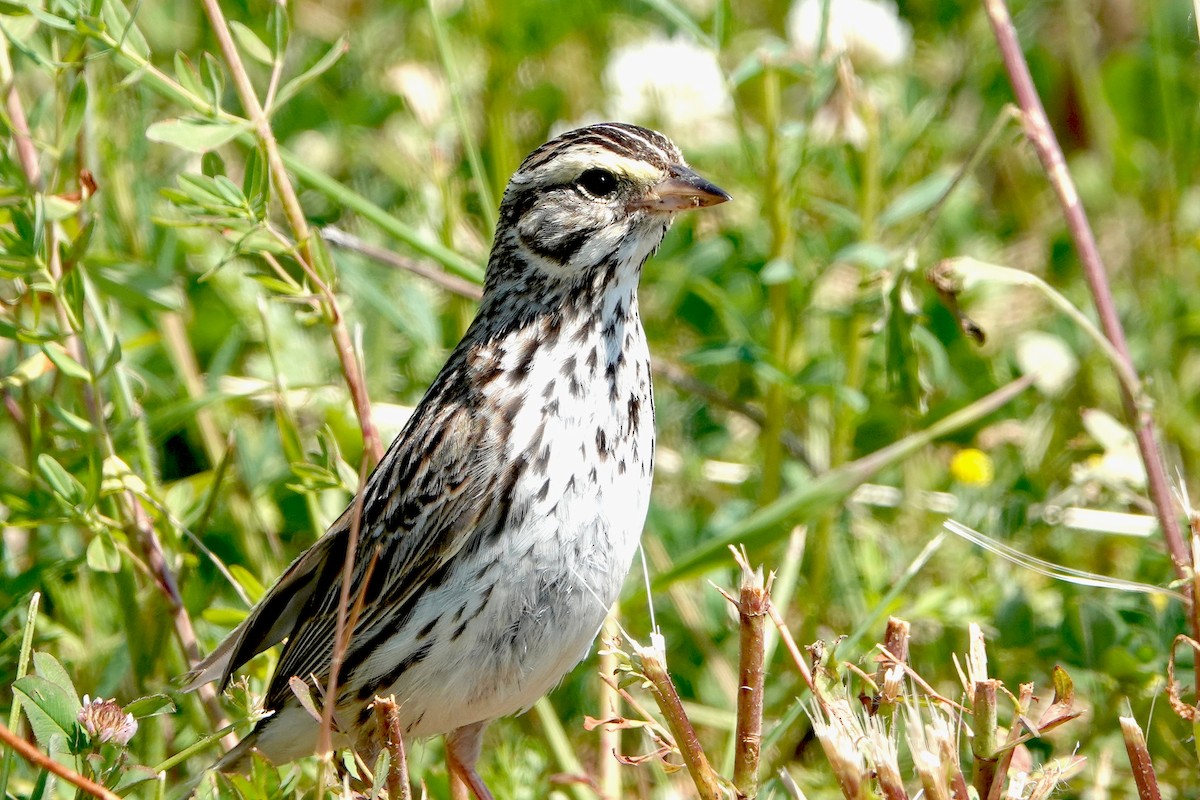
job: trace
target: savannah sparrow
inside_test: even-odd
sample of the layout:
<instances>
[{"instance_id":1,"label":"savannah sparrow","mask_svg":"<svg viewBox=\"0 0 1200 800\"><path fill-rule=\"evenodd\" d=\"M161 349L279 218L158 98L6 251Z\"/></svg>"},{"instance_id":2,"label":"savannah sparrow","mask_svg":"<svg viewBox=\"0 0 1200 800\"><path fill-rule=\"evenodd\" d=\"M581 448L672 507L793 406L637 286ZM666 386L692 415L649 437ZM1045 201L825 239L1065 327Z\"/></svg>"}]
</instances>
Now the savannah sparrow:
<instances>
[{"instance_id":1,"label":"savannah sparrow","mask_svg":"<svg viewBox=\"0 0 1200 800\"><path fill-rule=\"evenodd\" d=\"M725 202L730 196L692 171L674 144L654 130L609 122L567 132L535 150L513 175L504 195L478 315L362 491L360 534L349 597L364 600L343 661L335 709L342 744L367 747L376 735L368 706L376 695L395 694L408 736L446 735L449 765L480 799L491 797L474 769L487 722L528 708L586 655L626 575L644 523L651 486L655 438L649 355L636 300L641 266L661 242L676 212ZM289 677L328 679L343 564L356 506L352 503L326 534L291 564L244 621L196 669L190 689L216 679L223 684L250 657L287 638L264 703L273 712L217 764L221 770L239 770L254 750L277 763L314 753L319 728L289 689Z\"/></svg>"}]
</instances>

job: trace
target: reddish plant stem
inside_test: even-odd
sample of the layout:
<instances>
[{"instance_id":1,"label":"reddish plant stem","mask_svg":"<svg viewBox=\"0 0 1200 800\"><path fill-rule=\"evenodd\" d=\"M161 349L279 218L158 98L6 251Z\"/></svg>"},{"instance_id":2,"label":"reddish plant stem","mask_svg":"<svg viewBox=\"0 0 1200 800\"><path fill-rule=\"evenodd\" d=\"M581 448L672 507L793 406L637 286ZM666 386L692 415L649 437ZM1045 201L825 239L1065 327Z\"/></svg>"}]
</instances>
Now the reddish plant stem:
<instances>
[{"instance_id":1,"label":"reddish plant stem","mask_svg":"<svg viewBox=\"0 0 1200 800\"><path fill-rule=\"evenodd\" d=\"M242 105L263 147L272 181L296 243L296 258L310 279L314 280L324 298L334 344L359 422L364 444L364 460L374 466L383 456L383 446L373 420L364 377L353 350L336 297L319 277L314 266L316 249L311 246L315 235L309 227L294 187L289 176L268 118L258 98L236 47L228 24L216 0L202 0L203 7L212 27Z\"/></svg>"},{"instance_id":2,"label":"reddish plant stem","mask_svg":"<svg viewBox=\"0 0 1200 800\"><path fill-rule=\"evenodd\" d=\"M1025 130L1039 157L1062 206L1069 231L1078 251L1084 275L1096 305L1102 329L1122 359L1132 367L1132 360L1095 238L1067 167L1061 149L1051 128L1019 44L1013 24L1003 0L985 0L984 4L993 27L1003 60L1024 118ZM1173 505L1151 417L1147 410L1139 408L1128 386L1122 384L1122 397L1126 412L1134 424L1139 448L1146 468L1149 488L1170 555L1181 578L1186 576L1190 564L1177 516L1173 513Z\"/></svg>"},{"instance_id":3,"label":"reddish plant stem","mask_svg":"<svg viewBox=\"0 0 1200 800\"><path fill-rule=\"evenodd\" d=\"M359 488L354 501L346 551L341 572L341 583L335 623L335 632L324 698L324 705L318 741L318 752L326 753L332 750L332 735L337 698L339 673L364 598L361 591L350 614L350 585L354 575L365 494L365 484L368 467L365 458L360 467ZM362 581L363 592L368 584L370 567ZM370 565L372 569L378 552L378 546Z\"/></svg>"},{"instance_id":4,"label":"reddish plant stem","mask_svg":"<svg viewBox=\"0 0 1200 800\"><path fill-rule=\"evenodd\" d=\"M0 723L0 741L32 764L57 776L90 795L101 800L120 800L118 795L80 774L59 763L16 734L4 725Z\"/></svg>"},{"instance_id":5,"label":"reddish plant stem","mask_svg":"<svg viewBox=\"0 0 1200 800\"><path fill-rule=\"evenodd\" d=\"M740 626L740 644L739 677L735 734L735 752L733 781L737 798L754 798L758 795L765 673L765 627L769 590L764 583L762 569L751 570L745 560L741 559L742 577L737 607Z\"/></svg>"},{"instance_id":6,"label":"reddish plant stem","mask_svg":"<svg viewBox=\"0 0 1200 800\"><path fill-rule=\"evenodd\" d=\"M1059 199L1068 228L1079 256L1084 275L1095 303L1102 329L1131 374L1136 372L1093 232L1033 81L1004 0L984 0L984 5L1024 120L1024 128ZM1187 581L1192 571L1192 565L1174 506L1151 412L1135 393L1137 388L1120 381L1121 395L1126 415L1133 427L1139 451L1146 470L1148 489L1178 579ZM1186 591L1189 616L1194 637L1200 638L1200 614L1189 582ZM1200 664L1198 660L1194 677L1200 688Z\"/></svg>"},{"instance_id":7,"label":"reddish plant stem","mask_svg":"<svg viewBox=\"0 0 1200 800\"><path fill-rule=\"evenodd\" d=\"M411 787L409 783L406 754L403 739L403 729L394 695L387 698L376 697L374 703L375 710L383 743L390 756L386 784L389 800L412 800Z\"/></svg>"},{"instance_id":8,"label":"reddish plant stem","mask_svg":"<svg viewBox=\"0 0 1200 800\"><path fill-rule=\"evenodd\" d=\"M1161 793L1143 732L1133 717L1121 717L1119 720L1138 795L1139 800L1161 800Z\"/></svg>"},{"instance_id":9,"label":"reddish plant stem","mask_svg":"<svg viewBox=\"0 0 1200 800\"><path fill-rule=\"evenodd\" d=\"M642 672L649 681L650 689L672 733L694 783L702 800L718 800L722 795L712 768L662 659L662 650L653 645L647 648L638 648L637 655L641 663Z\"/></svg>"}]
</instances>

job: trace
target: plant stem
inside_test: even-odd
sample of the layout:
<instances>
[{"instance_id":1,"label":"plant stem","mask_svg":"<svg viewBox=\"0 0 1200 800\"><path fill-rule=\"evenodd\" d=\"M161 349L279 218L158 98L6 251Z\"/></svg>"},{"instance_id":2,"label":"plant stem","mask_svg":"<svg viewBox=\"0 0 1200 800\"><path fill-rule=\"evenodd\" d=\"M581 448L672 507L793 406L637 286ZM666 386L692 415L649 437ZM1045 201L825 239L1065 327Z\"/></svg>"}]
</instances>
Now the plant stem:
<instances>
[{"instance_id":1,"label":"plant stem","mask_svg":"<svg viewBox=\"0 0 1200 800\"><path fill-rule=\"evenodd\" d=\"M32 643L41 596L41 592L35 592L30 599L14 679L18 680L26 675L32 652ZM7 798L7 787L12 765L13 752L5 753L0 774L0 798ZM21 703L19 695L14 692L10 709L8 727L15 732L20 722Z\"/></svg>"},{"instance_id":2,"label":"plant stem","mask_svg":"<svg viewBox=\"0 0 1200 800\"><path fill-rule=\"evenodd\" d=\"M616 725L600 725L597 764L599 794L603 800L620 800L622 793L621 766L618 757L621 752L622 730ZM602 628L601 639L604 646L600 656L599 672L602 678L614 675L619 664L616 653L608 643L620 641L620 626L616 619L619 609L619 605L614 605ZM603 679L599 683L599 716L600 720L617 719L620 715L620 696L613 686Z\"/></svg>"},{"instance_id":3,"label":"plant stem","mask_svg":"<svg viewBox=\"0 0 1200 800\"><path fill-rule=\"evenodd\" d=\"M738 688L733 783L739 800L757 797L759 787L759 766L761 745L765 672L764 666L765 648L765 623L769 594L764 582L762 569L752 570L743 559L741 584L737 604L739 620L739 683Z\"/></svg>"},{"instance_id":4,"label":"plant stem","mask_svg":"<svg viewBox=\"0 0 1200 800\"><path fill-rule=\"evenodd\" d=\"M534 710L542 727L546 741L558 764L559 770L567 774L582 775L584 770L576 755L569 738L551 702L548 697L542 697L535 703ZM577 800L596 800L597 795L587 784L574 781L571 785L571 792Z\"/></svg>"},{"instance_id":5,"label":"plant stem","mask_svg":"<svg viewBox=\"0 0 1200 800\"><path fill-rule=\"evenodd\" d=\"M121 800L118 795L56 761L16 734L6 726L0 724L0 741L29 762L37 767L56 775L86 793L101 800Z\"/></svg>"},{"instance_id":6,"label":"plant stem","mask_svg":"<svg viewBox=\"0 0 1200 800\"><path fill-rule=\"evenodd\" d=\"M480 210L487 227L486 233L490 236L495 230L497 219L495 205L477 148L475 146L461 98L461 85L436 3L430 0L427 4L439 57L450 89L450 94L461 141L469 163L480 206Z\"/></svg>"},{"instance_id":7,"label":"plant stem","mask_svg":"<svg viewBox=\"0 0 1200 800\"><path fill-rule=\"evenodd\" d=\"M1119 721L1138 794L1139 800L1161 800L1161 794L1153 765L1143 733L1135 718L1122 716Z\"/></svg>"},{"instance_id":8,"label":"plant stem","mask_svg":"<svg viewBox=\"0 0 1200 800\"><path fill-rule=\"evenodd\" d=\"M315 234L310 230L267 116L258 99L233 40L230 29L216 0L201 0L208 17L243 107L248 115L266 155L272 182L294 236L297 249L297 259L307 275L321 289L334 344L359 422L363 439L364 457L373 467L383 457L383 446L373 420L363 371L356 358L336 296L320 277L316 268L320 249L313 246Z\"/></svg>"},{"instance_id":9,"label":"plant stem","mask_svg":"<svg viewBox=\"0 0 1200 800\"><path fill-rule=\"evenodd\" d=\"M1131 373L1136 372L1094 234L1035 86L1018 40L1016 31L1004 0L984 0L984 5L1023 117L1025 130L1058 197L1104 332ZM1123 382L1121 394L1124 410L1132 426L1146 473L1148 488L1166 545L1178 578L1186 583L1192 566L1172 497L1150 407L1140 404ZM1187 610L1194 638L1200 638L1200 608L1187 582ZM1196 684L1200 687L1200 663L1198 659L1194 673Z\"/></svg>"},{"instance_id":10,"label":"plant stem","mask_svg":"<svg viewBox=\"0 0 1200 800\"><path fill-rule=\"evenodd\" d=\"M973 760L972 784L981 798L987 798L990 787L996 774L998 741L997 718L997 692L999 682L993 678L975 682L972 727L974 734L971 745Z\"/></svg>"},{"instance_id":11,"label":"plant stem","mask_svg":"<svg viewBox=\"0 0 1200 800\"><path fill-rule=\"evenodd\" d=\"M791 257L791 238L786 205L787 191L783 183L780 134L780 87L778 71L769 64L763 74L763 122L765 134L765 166L764 209L770 231L768 265L789 262ZM760 438L763 456L760 501L764 505L775 500L782 489L783 438L787 399L785 383L774 378L766 388L764 421ZM771 363L783 374L788 374L792 327L790 300L792 278L787 278L767 285L767 302L770 316L768 344Z\"/></svg>"},{"instance_id":12,"label":"plant stem","mask_svg":"<svg viewBox=\"0 0 1200 800\"><path fill-rule=\"evenodd\" d=\"M409 780L406 753L403 740L403 729L394 695L387 698L375 698L374 706L383 743L390 757L386 782L389 800L411 800L412 796Z\"/></svg>"},{"instance_id":13,"label":"plant stem","mask_svg":"<svg viewBox=\"0 0 1200 800\"><path fill-rule=\"evenodd\" d=\"M652 646L644 648L639 646L635 650L642 672L650 683L650 689L673 735L700 797L704 800L719 800L722 795L714 772L701 745L696 731L687 715L677 691L666 669L661 638L658 634L652 634Z\"/></svg>"}]
</instances>

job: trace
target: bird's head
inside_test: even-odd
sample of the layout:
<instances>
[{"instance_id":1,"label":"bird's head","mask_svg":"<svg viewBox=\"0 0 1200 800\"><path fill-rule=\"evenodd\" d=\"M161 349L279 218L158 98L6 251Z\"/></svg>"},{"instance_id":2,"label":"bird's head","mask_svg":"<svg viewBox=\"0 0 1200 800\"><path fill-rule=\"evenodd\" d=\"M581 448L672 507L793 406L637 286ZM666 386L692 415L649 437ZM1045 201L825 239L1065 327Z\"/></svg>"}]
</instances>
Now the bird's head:
<instances>
[{"instance_id":1,"label":"bird's head","mask_svg":"<svg viewBox=\"0 0 1200 800\"><path fill-rule=\"evenodd\" d=\"M629 124L605 123L568 131L531 152L510 181L501 204L496 247L489 270L489 282L506 276L490 274L508 272L506 265L519 267L528 279L530 269L555 282L593 283L600 269L614 277L629 271L633 280L644 259L659 245L676 212L720 204L731 196L693 171L673 142L655 131Z\"/></svg>"}]
</instances>

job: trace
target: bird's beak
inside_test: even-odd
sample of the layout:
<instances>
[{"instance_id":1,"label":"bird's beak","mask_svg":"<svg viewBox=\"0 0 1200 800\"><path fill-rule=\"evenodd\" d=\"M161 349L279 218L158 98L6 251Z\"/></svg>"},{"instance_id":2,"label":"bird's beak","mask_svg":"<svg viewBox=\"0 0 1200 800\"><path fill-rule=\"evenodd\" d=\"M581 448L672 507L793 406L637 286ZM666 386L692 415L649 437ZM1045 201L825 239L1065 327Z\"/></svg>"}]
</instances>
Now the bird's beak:
<instances>
[{"instance_id":1,"label":"bird's beak","mask_svg":"<svg viewBox=\"0 0 1200 800\"><path fill-rule=\"evenodd\" d=\"M632 204L632 208L663 212L676 212L716 205L732 199L730 195L689 168L675 165L671 167L669 175L649 189L644 196Z\"/></svg>"}]
</instances>

